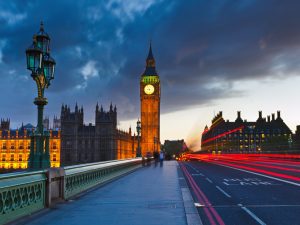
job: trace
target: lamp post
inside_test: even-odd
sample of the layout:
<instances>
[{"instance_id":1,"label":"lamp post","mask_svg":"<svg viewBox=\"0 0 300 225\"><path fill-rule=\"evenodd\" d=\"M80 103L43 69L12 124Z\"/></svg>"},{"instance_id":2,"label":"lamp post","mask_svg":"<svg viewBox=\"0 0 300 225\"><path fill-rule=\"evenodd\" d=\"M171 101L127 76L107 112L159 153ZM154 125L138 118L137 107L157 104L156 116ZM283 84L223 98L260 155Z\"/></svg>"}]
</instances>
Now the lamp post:
<instances>
[{"instance_id":1,"label":"lamp post","mask_svg":"<svg viewBox=\"0 0 300 225\"><path fill-rule=\"evenodd\" d=\"M44 90L50 86L50 82L54 77L55 60L50 56L50 38L44 30L43 24L41 21L39 32L33 36L33 42L31 46L26 50L27 69L31 71L31 76L36 83L38 92L38 96L34 100L34 104L37 105L38 111L38 116L37 127L31 136L31 140L30 153L28 164L28 168L33 169L38 169L49 168L50 166L49 140L50 136L49 131L44 131L43 126L43 114L44 106L48 103L46 98L44 96Z\"/></svg>"},{"instance_id":2,"label":"lamp post","mask_svg":"<svg viewBox=\"0 0 300 225\"><path fill-rule=\"evenodd\" d=\"M137 134L138 144L136 153L136 157L141 157L141 152L140 141L141 127L141 123L139 119L137 122L137 124L136 128Z\"/></svg>"}]
</instances>

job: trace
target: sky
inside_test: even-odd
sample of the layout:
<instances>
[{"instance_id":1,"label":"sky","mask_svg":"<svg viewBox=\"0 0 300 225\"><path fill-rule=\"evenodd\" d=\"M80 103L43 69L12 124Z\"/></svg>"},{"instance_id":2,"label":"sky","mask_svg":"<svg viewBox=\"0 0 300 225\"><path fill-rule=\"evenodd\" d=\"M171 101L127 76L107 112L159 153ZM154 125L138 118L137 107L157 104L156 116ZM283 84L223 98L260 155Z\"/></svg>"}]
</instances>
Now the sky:
<instances>
[{"instance_id":1,"label":"sky","mask_svg":"<svg viewBox=\"0 0 300 225\"><path fill-rule=\"evenodd\" d=\"M294 0L283 1L279 0L185 0L101 0L59 0L13 1L0 0L0 85L1 95L0 118L10 118L12 126L16 128L23 123L36 123L36 109L32 101L37 94L36 87L26 67L25 50L32 44L32 37L39 29L40 20L44 22L45 31L51 36L51 54L57 63L55 77L45 95L49 101L44 113L52 119L54 115L59 115L63 103L74 109L75 103L84 107L85 123L94 123L95 106L97 102L108 109L111 102L118 107L118 128L127 130L129 126L135 127L140 112L139 91L139 79L145 67L145 61L151 39L157 70L161 79L161 141L168 139L184 139L195 150L199 149L201 134L205 125L210 125L213 115L222 110L225 119L234 120L238 110L242 111L242 118L250 121L256 120L261 109L264 117L279 110L285 122L294 132L300 121L300 106L297 100L300 95L300 13L300 1Z\"/></svg>"}]
</instances>

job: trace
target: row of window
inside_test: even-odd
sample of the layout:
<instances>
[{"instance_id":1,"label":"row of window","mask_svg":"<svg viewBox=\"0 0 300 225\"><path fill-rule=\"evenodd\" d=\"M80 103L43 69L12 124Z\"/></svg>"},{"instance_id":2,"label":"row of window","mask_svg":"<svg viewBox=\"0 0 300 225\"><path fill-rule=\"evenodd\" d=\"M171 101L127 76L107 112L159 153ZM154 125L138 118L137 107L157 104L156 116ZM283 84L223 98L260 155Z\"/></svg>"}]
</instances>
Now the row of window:
<instances>
[{"instance_id":1,"label":"row of window","mask_svg":"<svg viewBox=\"0 0 300 225\"><path fill-rule=\"evenodd\" d=\"M1 146L0 144L0 149L2 146L2 149L7 149L7 143L5 142L3 142ZM15 144L14 142L9 142L10 144L10 148L13 149L14 149L16 145ZM52 143L52 148L55 149L57 148L57 143L55 142ZM23 149L24 148L24 144L23 143L19 143L19 149ZM28 143L27 147L29 150L30 146L30 143Z\"/></svg>"},{"instance_id":2,"label":"row of window","mask_svg":"<svg viewBox=\"0 0 300 225\"><path fill-rule=\"evenodd\" d=\"M1 158L2 160L2 162L8 161L6 160L9 158L10 161L14 161L18 159L18 161L27 161L28 157L29 156L23 157L23 155L19 154L21 155L16 155L12 154L9 156L8 154L8 157L4 154L3 154ZM52 161L57 161L57 158L56 154L53 154L52 159Z\"/></svg>"}]
</instances>

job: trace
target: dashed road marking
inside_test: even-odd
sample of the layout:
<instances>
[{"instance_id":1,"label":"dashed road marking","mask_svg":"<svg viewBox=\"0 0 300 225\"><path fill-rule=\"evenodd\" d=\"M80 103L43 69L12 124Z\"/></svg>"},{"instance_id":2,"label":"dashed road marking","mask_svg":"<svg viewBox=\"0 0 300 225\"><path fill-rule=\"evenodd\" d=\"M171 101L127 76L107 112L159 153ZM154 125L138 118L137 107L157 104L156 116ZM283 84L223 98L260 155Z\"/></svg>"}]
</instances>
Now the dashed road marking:
<instances>
[{"instance_id":1,"label":"dashed road marking","mask_svg":"<svg viewBox=\"0 0 300 225\"><path fill-rule=\"evenodd\" d=\"M208 178L206 178L207 181L211 183L213 183L212 180L211 180Z\"/></svg>"},{"instance_id":2,"label":"dashed road marking","mask_svg":"<svg viewBox=\"0 0 300 225\"><path fill-rule=\"evenodd\" d=\"M229 198L230 198L232 197L221 188L218 186L215 187L220 191L226 196Z\"/></svg>"},{"instance_id":3,"label":"dashed road marking","mask_svg":"<svg viewBox=\"0 0 300 225\"><path fill-rule=\"evenodd\" d=\"M239 204L237 205L241 207L241 209L242 209L247 213L255 220L257 221L255 222L257 222L261 225L266 225L266 223L265 223L252 212L247 208L241 204Z\"/></svg>"}]
</instances>

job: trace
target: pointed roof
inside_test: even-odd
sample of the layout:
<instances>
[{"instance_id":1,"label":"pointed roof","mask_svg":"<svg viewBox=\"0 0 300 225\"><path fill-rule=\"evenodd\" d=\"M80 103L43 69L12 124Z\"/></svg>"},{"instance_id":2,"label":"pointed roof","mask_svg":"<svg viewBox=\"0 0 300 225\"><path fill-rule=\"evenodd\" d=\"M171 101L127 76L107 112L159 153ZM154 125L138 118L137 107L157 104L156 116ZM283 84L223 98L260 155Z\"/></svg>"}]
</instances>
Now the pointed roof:
<instances>
[{"instance_id":1,"label":"pointed roof","mask_svg":"<svg viewBox=\"0 0 300 225\"><path fill-rule=\"evenodd\" d=\"M157 72L156 71L155 65L155 61L152 50L152 45L150 41L150 43L148 55L146 61L146 68L143 74L141 75L144 76L158 76Z\"/></svg>"},{"instance_id":2,"label":"pointed roof","mask_svg":"<svg viewBox=\"0 0 300 225\"><path fill-rule=\"evenodd\" d=\"M150 60L154 60L153 54L152 51L152 43L150 42L149 52L147 57L147 61Z\"/></svg>"},{"instance_id":3,"label":"pointed roof","mask_svg":"<svg viewBox=\"0 0 300 225\"><path fill-rule=\"evenodd\" d=\"M45 37L50 40L50 39L49 35L45 32L44 28L44 24L43 21L41 21L40 26L40 28L37 34L37 35Z\"/></svg>"}]
</instances>

